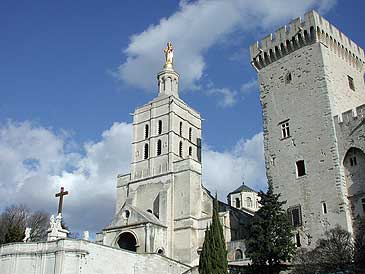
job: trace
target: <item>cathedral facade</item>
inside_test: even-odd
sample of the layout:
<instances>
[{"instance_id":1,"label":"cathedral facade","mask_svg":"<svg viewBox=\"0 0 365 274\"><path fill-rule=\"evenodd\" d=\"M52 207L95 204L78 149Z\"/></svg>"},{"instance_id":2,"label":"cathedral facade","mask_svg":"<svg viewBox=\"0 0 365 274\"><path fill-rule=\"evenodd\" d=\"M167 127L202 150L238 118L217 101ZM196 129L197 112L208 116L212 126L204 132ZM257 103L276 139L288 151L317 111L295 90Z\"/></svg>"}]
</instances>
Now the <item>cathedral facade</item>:
<instances>
[{"instance_id":1,"label":"cathedral facade","mask_svg":"<svg viewBox=\"0 0 365 274\"><path fill-rule=\"evenodd\" d=\"M274 187L274 191L281 194L282 199L287 201L288 216L295 229L297 246L313 246L317 239L321 238L326 230L338 225L352 233L356 229L358 220L365 217L365 122L364 50L316 12L312 11L305 14L303 21L298 18L250 47L251 63L258 73L258 80L263 117L265 159L268 180Z\"/></svg>"},{"instance_id":2,"label":"cathedral facade","mask_svg":"<svg viewBox=\"0 0 365 274\"><path fill-rule=\"evenodd\" d=\"M170 42L165 50L166 56L166 62L161 72L157 74L158 96L147 104L136 109L133 116L133 132L131 173L118 176L117 185L116 211L112 223L103 230L98 236L98 241L102 244L141 253L157 253L195 267L199 262L199 253L203 244L206 226L210 223L212 214L212 195L203 187L202 180L201 147L202 125L201 115L185 103L179 96L179 75L173 68L172 56L173 50ZM228 247L232 246L229 256L233 261L236 250L244 250L242 238L242 223L252 216L252 212L246 212L232 208L224 203L220 203L220 215L224 228L224 233Z\"/></svg>"}]
</instances>

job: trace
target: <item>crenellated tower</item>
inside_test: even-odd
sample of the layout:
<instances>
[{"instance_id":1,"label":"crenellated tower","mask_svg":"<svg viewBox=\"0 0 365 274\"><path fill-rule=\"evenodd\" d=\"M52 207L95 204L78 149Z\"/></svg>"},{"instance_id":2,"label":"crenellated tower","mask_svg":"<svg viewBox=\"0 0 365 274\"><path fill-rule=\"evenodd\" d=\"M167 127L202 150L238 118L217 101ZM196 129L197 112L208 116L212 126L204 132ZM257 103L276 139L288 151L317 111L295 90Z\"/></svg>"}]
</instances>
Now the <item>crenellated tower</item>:
<instances>
[{"instance_id":1,"label":"crenellated tower","mask_svg":"<svg viewBox=\"0 0 365 274\"><path fill-rule=\"evenodd\" d=\"M267 176L275 191L282 194L282 199L287 201L288 216L296 230L296 242L298 246L312 246L318 238L322 237L324 232L338 224L350 232L355 228L356 219L365 216L365 186L364 173L358 170L365 170L365 155L364 122L365 87L364 82L365 62L364 50L361 48L315 11L305 13L304 20L298 18L250 47L251 64L257 70L263 117L264 142Z\"/></svg>"}]
</instances>

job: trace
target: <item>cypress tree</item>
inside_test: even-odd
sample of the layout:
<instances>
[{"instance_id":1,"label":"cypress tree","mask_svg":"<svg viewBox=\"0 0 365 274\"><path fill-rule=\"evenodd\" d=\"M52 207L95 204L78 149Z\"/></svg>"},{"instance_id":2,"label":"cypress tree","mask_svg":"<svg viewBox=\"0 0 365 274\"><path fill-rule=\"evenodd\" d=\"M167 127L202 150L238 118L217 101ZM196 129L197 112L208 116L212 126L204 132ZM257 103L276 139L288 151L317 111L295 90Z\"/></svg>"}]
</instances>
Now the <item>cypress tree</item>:
<instances>
[{"instance_id":1,"label":"cypress tree","mask_svg":"<svg viewBox=\"0 0 365 274\"><path fill-rule=\"evenodd\" d=\"M207 225L205 233L205 238L202 249L202 252L200 256L199 265L199 273L202 274L210 274L212 270L212 262L210 258L211 258L211 238L210 233L211 233Z\"/></svg>"},{"instance_id":2,"label":"cypress tree","mask_svg":"<svg viewBox=\"0 0 365 274\"><path fill-rule=\"evenodd\" d=\"M223 233L223 229L219 219L218 206L218 200L216 194L213 204L213 211L212 222L210 226L206 231L205 236L202 252L200 256L199 269L199 274L227 274L228 265L227 258L227 254L224 236Z\"/></svg>"}]
</instances>

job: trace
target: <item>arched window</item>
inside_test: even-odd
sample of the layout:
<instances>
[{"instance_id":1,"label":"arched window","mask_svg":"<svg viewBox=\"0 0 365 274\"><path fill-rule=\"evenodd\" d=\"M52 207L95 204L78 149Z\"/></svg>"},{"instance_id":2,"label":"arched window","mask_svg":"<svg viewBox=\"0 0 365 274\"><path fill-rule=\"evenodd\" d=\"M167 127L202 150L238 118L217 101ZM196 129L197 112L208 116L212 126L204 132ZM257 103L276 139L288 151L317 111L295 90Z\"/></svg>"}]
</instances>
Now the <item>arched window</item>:
<instances>
[{"instance_id":1,"label":"arched window","mask_svg":"<svg viewBox=\"0 0 365 274\"><path fill-rule=\"evenodd\" d=\"M313 25L310 29L310 42L315 41L316 37L316 33L314 28Z\"/></svg>"},{"instance_id":2,"label":"arched window","mask_svg":"<svg viewBox=\"0 0 365 274\"><path fill-rule=\"evenodd\" d=\"M365 181L365 173L363 172L365 169L365 155L364 151L360 149L355 147L351 147L346 153L343 162L345 173L346 184L347 188L349 201L355 206L353 211L361 216L365 210L365 196L360 199L356 197L363 185Z\"/></svg>"},{"instance_id":3,"label":"arched window","mask_svg":"<svg viewBox=\"0 0 365 274\"><path fill-rule=\"evenodd\" d=\"M121 234L117 242L119 248L135 252L137 251L137 241L135 237L132 233L128 232L125 232Z\"/></svg>"},{"instance_id":4,"label":"arched window","mask_svg":"<svg viewBox=\"0 0 365 274\"><path fill-rule=\"evenodd\" d=\"M182 132L183 124L184 123L180 122L180 126L179 131L180 136L182 136Z\"/></svg>"},{"instance_id":5,"label":"arched window","mask_svg":"<svg viewBox=\"0 0 365 274\"><path fill-rule=\"evenodd\" d=\"M192 147L190 145L189 150L189 156L192 156Z\"/></svg>"},{"instance_id":6,"label":"arched window","mask_svg":"<svg viewBox=\"0 0 365 274\"><path fill-rule=\"evenodd\" d=\"M252 206L252 199L249 197L247 197L246 200L246 206L251 208Z\"/></svg>"},{"instance_id":7,"label":"arched window","mask_svg":"<svg viewBox=\"0 0 365 274\"><path fill-rule=\"evenodd\" d=\"M241 208L240 201L240 199L238 198L235 199L236 208Z\"/></svg>"},{"instance_id":8,"label":"arched window","mask_svg":"<svg viewBox=\"0 0 365 274\"><path fill-rule=\"evenodd\" d=\"M235 257L234 255L236 262L238 260L242 260L243 258L243 254L242 250L238 249L235 251Z\"/></svg>"},{"instance_id":9,"label":"arched window","mask_svg":"<svg viewBox=\"0 0 365 274\"><path fill-rule=\"evenodd\" d=\"M193 140L192 139L192 128L189 128L189 141Z\"/></svg>"},{"instance_id":10,"label":"arched window","mask_svg":"<svg viewBox=\"0 0 365 274\"><path fill-rule=\"evenodd\" d=\"M157 143L157 155L161 155L162 149L162 144L161 140L158 140Z\"/></svg>"},{"instance_id":11,"label":"arched window","mask_svg":"<svg viewBox=\"0 0 365 274\"><path fill-rule=\"evenodd\" d=\"M149 155L149 151L148 144L145 144L144 147L144 159L148 159Z\"/></svg>"},{"instance_id":12,"label":"arched window","mask_svg":"<svg viewBox=\"0 0 365 274\"><path fill-rule=\"evenodd\" d=\"M159 120L158 123L158 134L161 134L162 132L162 120Z\"/></svg>"},{"instance_id":13,"label":"arched window","mask_svg":"<svg viewBox=\"0 0 365 274\"><path fill-rule=\"evenodd\" d=\"M181 140L179 143L179 156L182 157L182 152L183 148Z\"/></svg>"},{"instance_id":14,"label":"arched window","mask_svg":"<svg viewBox=\"0 0 365 274\"><path fill-rule=\"evenodd\" d=\"M145 133L144 131L145 135L145 139L147 139L149 136L149 126L147 123L145 126Z\"/></svg>"}]
</instances>

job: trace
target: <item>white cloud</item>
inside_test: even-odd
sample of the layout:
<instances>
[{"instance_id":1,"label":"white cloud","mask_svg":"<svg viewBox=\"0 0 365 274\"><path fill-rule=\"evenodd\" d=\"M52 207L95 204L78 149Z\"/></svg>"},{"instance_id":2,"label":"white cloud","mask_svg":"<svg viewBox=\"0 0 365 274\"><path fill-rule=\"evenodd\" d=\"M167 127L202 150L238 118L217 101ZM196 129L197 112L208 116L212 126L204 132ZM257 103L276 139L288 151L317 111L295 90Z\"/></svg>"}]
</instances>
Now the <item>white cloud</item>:
<instances>
[{"instance_id":1,"label":"white cloud","mask_svg":"<svg viewBox=\"0 0 365 274\"><path fill-rule=\"evenodd\" d=\"M255 92L259 92L258 84L257 83L257 79L253 79L241 85L240 90L240 92L243 98L250 94L250 93Z\"/></svg>"},{"instance_id":2,"label":"white cloud","mask_svg":"<svg viewBox=\"0 0 365 274\"><path fill-rule=\"evenodd\" d=\"M206 91L207 94L210 95L218 96L219 98L218 105L224 108L233 106L237 101L236 98L237 92L233 90L226 88L214 88Z\"/></svg>"},{"instance_id":3,"label":"white cloud","mask_svg":"<svg viewBox=\"0 0 365 274\"><path fill-rule=\"evenodd\" d=\"M124 123L114 123L111 128L103 132L100 141L88 143L84 145L82 154L64 150L72 142L66 134L57 134L52 130L26 122L21 123L10 122L0 127L0 172L2 176L0 182L0 210L9 205L16 203L22 203L34 209L42 209L48 212L56 213L57 207L57 201L54 195L62 185L70 194L65 197L64 210L65 221L73 231L89 230L94 232L99 231L109 223L114 213L116 175L130 172L131 143L132 125ZM240 140L231 151L219 152L205 146L203 152L203 177L206 187L212 191L218 191L221 198L225 199L226 194L240 185L243 179L249 185L255 188L265 188L266 183L263 156L262 134L261 133L248 140ZM81 150L73 145L75 151Z\"/></svg>"},{"instance_id":4,"label":"white cloud","mask_svg":"<svg viewBox=\"0 0 365 274\"><path fill-rule=\"evenodd\" d=\"M151 91L157 87L155 75L162 68L163 60L162 50L167 41L173 41L175 49L175 68L182 76L180 81L182 88L192 88L199 86L199 82L208 63L203 54L216 43L224 41L228 34L239 31L240 35L239 39L243 39L245 33L266 30L272 31L272 26L285 23L292 18L301 16L307 11L313 8L318 8L323 13L335 5L336 0L282 0L278 1L266 0L258 0L254 2L245 0L200 0L198 1L180 1L180 9L167 18L162 18L158 24L151 25L141 33L133 35L128 46L125 50L126 61L119 66L119 76L125 83Z\"/></svg>"},{"instance_id":5,"label":"white cloud","mask_svg":"<svg viewBox=\"0 0 365 274\"><path fill-rule=\"evenodd\" d=\"M65 135L57 135L51 130L27 122L19 123L9 122L0 128L0 173L2 177L0 184L0 209L15 203L23 203L34 209L43 209L47 211L56 213L57 207L57 201L54 197L55 193L59 191L60 186L64 186L70 193L65 199L64 214L66 223L70 225L71 229L79 231L84 230L98 231L110 221L114 211L116 177L118 173L127 173L129 169L131 149L131 125L124 123L114 123L111 128L103 132L101 141L84 144L84 155L65 151L65 149L72 141L67 139Z\"/></svg>"},{"instance_id":6,"label":"white cloud","mask_svg":"<svg viewBox=\"0 0 365 274\"><path fill-rule=\"evenodd\" d=\"M267 186L267 182L265 168L263 142L263 133L258 133L250 139L241 139L231 150L220 152L214 150L208 147L203 147L203 183L209 190L213 192L217 191L221 199L226 199L227 194L241 185L243 181L249 186L257 190L265 190Z\"/></svg>"}]
</instances>

